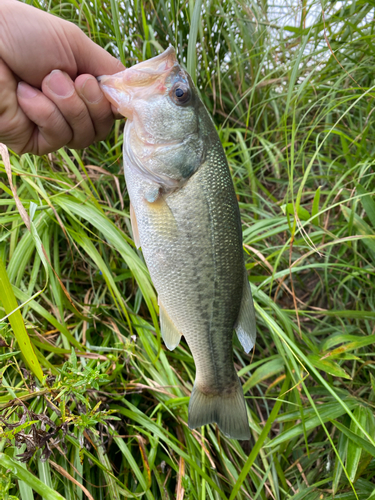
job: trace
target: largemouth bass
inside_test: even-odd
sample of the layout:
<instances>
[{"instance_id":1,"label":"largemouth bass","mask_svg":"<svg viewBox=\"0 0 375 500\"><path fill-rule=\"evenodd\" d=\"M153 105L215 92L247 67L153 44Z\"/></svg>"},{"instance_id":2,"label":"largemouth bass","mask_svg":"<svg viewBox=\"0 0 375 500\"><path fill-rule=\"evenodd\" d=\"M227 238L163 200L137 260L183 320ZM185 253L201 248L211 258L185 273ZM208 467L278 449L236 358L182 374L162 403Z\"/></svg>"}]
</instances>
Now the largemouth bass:
<instances>
[{"instance_id":1,"label":"largemouth bass","mask_svg":"<svg viewBox=\"0 0 375 500\"><path fill-rule=\"evenodd\" d=\"M234 328L246 353L252 349L256 337L254 308L244 263L240 214L226 158L213 122L204 106L190 77L177 62L174 49L170 47L160 55L112 76L99 77L101 88L109 100L126 119L123 150L125 177L131 203L130 210L134 241L141 248L158 296L162 337L168 349L173 350L184 336L191 350L196 366L196 377L190 400L188 424L191 429L210 423L217 423L222 432L230 438L245 440L250 438L246 405L241 385L234 367L232 342Z\"/></svg>"}]
</instances>

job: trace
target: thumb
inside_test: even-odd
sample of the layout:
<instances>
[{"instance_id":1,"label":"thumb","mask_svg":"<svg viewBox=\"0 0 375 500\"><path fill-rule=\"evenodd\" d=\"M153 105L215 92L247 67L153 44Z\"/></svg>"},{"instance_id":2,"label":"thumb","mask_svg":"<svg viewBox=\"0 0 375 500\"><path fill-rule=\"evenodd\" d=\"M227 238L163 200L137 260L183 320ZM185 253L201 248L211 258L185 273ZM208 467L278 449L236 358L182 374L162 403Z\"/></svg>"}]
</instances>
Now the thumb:
<instances>
[{"instance_id":1,"label":"thumb","mask_svg":"<svg viewBox=\"0 0 375 500\"><path fill-rule=\"evenodd\" d=\"M71 34L70 43L77 66L77 74L90 74L96 77L106 74L113 74L124 70L125 68L123 64L101 47L88 38L78 27L72 24L71 27L72 32Z\"/></svg>"}]
</instances>

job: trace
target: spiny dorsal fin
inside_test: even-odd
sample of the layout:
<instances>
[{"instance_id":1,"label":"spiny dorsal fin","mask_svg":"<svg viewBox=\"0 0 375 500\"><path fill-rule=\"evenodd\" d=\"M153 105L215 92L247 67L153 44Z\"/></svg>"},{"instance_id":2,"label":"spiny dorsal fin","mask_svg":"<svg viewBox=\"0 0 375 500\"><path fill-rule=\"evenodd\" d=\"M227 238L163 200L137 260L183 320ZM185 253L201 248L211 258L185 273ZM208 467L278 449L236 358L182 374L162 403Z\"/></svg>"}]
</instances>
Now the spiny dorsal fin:
<instances>
[{"instance_id":1,"label":"spiny dorsal fin","mask_svg":"<svg viewBox=\"0 0 375 500\"><path fill-rule=\"evenodd\" d=\"M159 298L159 309L161 332L162 336L165 344L168 349L172 351L177 347L179 343L181 338L181 334L176 327L173 322L169 315L165 309L162 303Z\"/></svg>"},{"instance_id":2,"label":"spiny dorsal fin","mask_svg":"<svg viewBox=\"0 0 375 500\"><path fill-rule=\"evenodd\" d=\"M235 327L238 338L246 353L249 353L255 344L256 332L255 311L249 282L246 273L244 273L244 278L243 291L239 315Z\"/></svg>"}]
</instances>

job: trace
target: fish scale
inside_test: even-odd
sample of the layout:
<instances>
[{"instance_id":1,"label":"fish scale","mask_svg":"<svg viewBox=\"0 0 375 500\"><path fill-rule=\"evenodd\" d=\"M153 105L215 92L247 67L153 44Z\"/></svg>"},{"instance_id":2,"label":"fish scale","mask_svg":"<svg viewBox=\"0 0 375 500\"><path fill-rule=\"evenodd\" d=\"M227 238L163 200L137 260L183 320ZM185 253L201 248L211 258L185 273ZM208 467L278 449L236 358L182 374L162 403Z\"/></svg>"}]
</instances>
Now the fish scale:
<instances>
[{"instance_id":1,"label":"fish scale","mask_svg":"<svg viewBox=\"0 0 375 500\"><path fill-rule=\"evenodd\" d=\"M101 77L101 85L107 96L128 119L124 133L124 166L126 182L131 202L132 223L135 240L142 249L153 283L158 293L162 335L168 349L175 349L183 335L188 344L196 364L196 378L189 405L189 427L194 428L215 421L225 435L238 439L249 439L250 435L245 402L242 389L234 367L232 343L234 328L247 353L252 348L255 338L254 310L243 258L241 223L238 205L225 154L213 123L198 95L190 78L178 64L172 48L163 54L112 77ZM188 100L179 105L172 90L178 87L178 96L190 93ZM143 71L150 76L150 87L145 84L145 77L138 76Z\"/></svg>"}]
</instances>

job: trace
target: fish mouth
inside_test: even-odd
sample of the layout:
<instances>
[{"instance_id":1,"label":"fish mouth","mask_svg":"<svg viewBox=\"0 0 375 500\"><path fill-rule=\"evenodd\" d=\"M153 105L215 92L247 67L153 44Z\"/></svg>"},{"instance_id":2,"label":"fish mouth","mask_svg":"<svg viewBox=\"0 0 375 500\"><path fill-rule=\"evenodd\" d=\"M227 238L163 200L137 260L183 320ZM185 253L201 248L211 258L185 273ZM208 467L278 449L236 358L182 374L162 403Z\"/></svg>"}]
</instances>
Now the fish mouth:
<instances>
[{"instance_id":1,"label":"fish mouth","mask_svg":"<svg viewBox=\"0 0 375 500\"><path fill-rule=\"evenodd\" d=\"M131 101L135 98L139 97L144 98L152 94L164 94L167 92L166 81L168 77L178 64L174 48L171 46L161 54L155 57L138 64L113 75L104 75L97 78L100 86L107 99L113 104L120 114L128 118L132 116L132 110Z\"/></svg>"}]
</instances>

